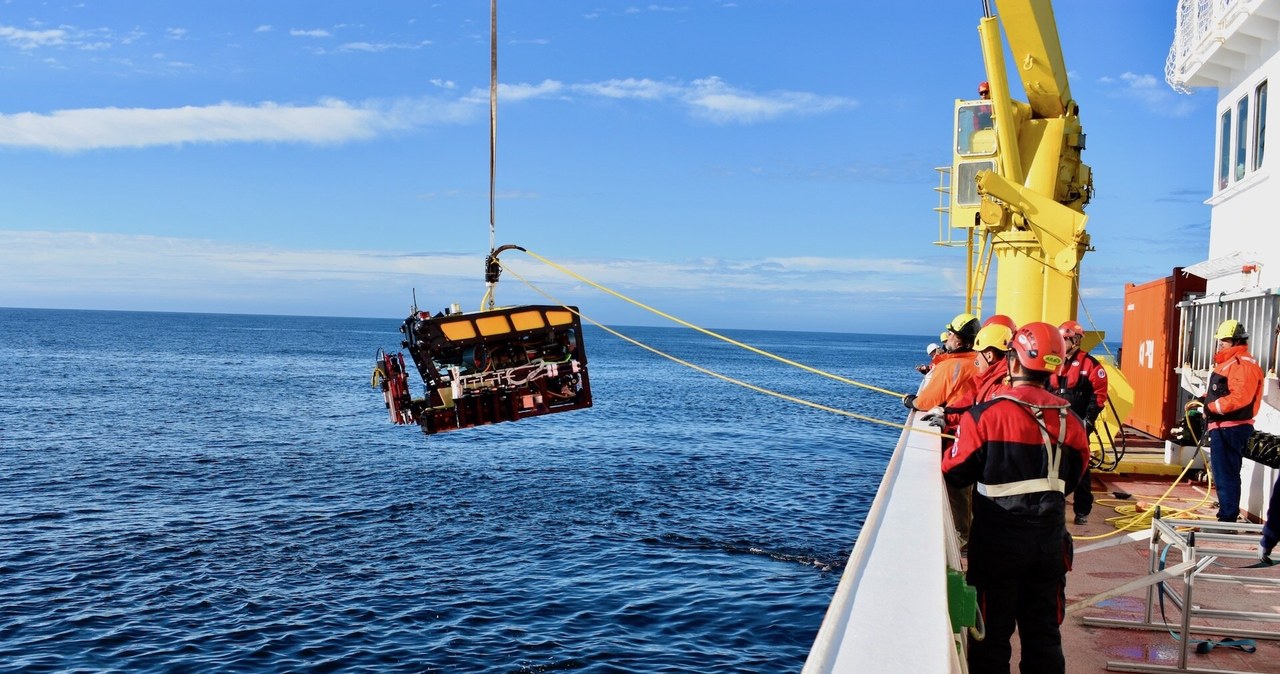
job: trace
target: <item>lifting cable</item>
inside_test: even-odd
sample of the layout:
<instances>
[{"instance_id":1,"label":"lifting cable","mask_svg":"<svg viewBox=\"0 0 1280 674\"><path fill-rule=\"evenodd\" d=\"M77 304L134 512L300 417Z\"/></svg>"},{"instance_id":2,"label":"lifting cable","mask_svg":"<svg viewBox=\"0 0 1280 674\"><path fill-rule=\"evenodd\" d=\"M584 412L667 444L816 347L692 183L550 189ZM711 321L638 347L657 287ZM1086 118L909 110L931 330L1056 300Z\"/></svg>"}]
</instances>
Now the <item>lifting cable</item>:
<instances>
[{"instance_id":1,"label":"lifting cable","mask_svg":"<svg viewBox=\"0 0 1280 674\"><path fill-rule=\"evenodd\" d=\"M683 326L751 352L803 370L847 384L895 397L902 398L904 394L860 382L808 366L744 343L688 322L647 305L591 280L534 252L527 250L521 250L527 255L569 276L645 310Z\"/></svg>"},{"instance_id":2,"label":"lifting cable","mask_svg":"<svg viewBox=\"0 0 1280 674\"><path fill-rule=\"evenodd\" d=\"M867 422L944 438L953 438L954 436L850 412L761 387L711 370L659 350L614 330L570 307L534 284L504 264L503 269L552 302L576 314L582 319L631 344L691 369L750 390L816 409ZM583 277L532 252L525 250L527 254L565 273L606 292L691 328L760 354L803 369L848 383L897 396L902 395L893 392L852 381L800 364L736 341L670 316L606 288Z\"/></svg>"}]
</instances>

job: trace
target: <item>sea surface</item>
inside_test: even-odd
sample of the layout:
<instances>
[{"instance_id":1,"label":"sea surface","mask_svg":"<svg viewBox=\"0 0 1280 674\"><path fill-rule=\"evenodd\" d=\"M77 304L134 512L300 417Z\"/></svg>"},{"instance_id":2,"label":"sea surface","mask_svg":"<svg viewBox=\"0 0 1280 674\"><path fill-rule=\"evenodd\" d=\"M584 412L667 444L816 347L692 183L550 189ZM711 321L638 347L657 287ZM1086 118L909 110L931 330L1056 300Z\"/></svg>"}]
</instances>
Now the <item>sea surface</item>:
<instances>
[{"instance_id":1,"label":"sea surface","mask_svg":"<svg viewBox=\"0 0 1280 674\"><path fill-rule=\"evenodd\" d=\"M393 426L369 378L377 349L398 350L400 320L9 309L0 313L0 672L788 672L800 670L898 435L897 430L781 401L692 371L588 326L585 333L594 408L426 437L416 426ZM898 399L806 373L681 328L622 328L632 337L711 369L795 396L896 423L905 417ZM734 338L818 368L896 391L915 391L926 337L727 330Z\"/></svg>"}]
</instances>

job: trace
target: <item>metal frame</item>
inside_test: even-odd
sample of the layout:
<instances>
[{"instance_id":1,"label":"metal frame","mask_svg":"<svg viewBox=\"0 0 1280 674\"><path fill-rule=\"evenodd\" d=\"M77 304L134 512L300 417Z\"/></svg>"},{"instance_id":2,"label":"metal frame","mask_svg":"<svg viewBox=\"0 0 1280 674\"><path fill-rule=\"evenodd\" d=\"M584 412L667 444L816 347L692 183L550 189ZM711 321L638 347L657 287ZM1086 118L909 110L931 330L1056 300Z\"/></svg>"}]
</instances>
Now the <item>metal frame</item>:
<instances>
[{"instance_id":1,"label":"metal frame","mask_svg":"<svg viewBox=\"0 0 1280 674\"><path fill-rule=\"evenodd\" d=\"M1084 625L1161 631L1176 630L1181 636L1178 666L1170 666L1138 662L1108 661L1106 670L1126 672L1176 672L1214 674L1233 674L1232 670L1188 668L1189 635L1194 632L1216 635L1226 635L1259 639L1280 640L1280 632L1238 629L1192 623L1193 617L1260 622L1280 622L1280 613L1237 611L1205 608L1191 602L1197 582L1217 582L1280 587L1280 579L1226 574L1204 573L1207 567L1221 557L1254 559L1252 551L1235 548L1215 547L1214 543L1239 542L1256 543L1262 525L1240 523L1154 518L1152 522L1149 575L1081 603L1090 605L1111 597L1145 587L1147 598L1143 620L1083 617ZM1166 582L1164 592L1181 614L1181 621L1175 625L1156 618L1157 585ZM1159 548L1166 543L1181 551L1182 562L1161 570ZM1184 590L1180 593L1169 582L1181 575Z\"/></svg>"}]
</instances>

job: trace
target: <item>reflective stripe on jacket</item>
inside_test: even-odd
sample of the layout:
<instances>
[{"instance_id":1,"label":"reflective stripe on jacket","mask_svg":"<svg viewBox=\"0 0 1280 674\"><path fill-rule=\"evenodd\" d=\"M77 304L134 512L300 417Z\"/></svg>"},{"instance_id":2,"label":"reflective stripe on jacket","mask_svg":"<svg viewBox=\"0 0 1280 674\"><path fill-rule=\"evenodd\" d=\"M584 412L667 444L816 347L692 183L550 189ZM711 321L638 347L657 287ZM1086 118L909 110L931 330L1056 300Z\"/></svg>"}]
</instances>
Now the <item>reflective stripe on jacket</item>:
<instances>
[{"instance_id":1,"label":"reflective stripe on jacket","mask_svg":"<svg viewBox=\"0 0 1280 674\"><path fill-rule=\"evenodd\" d=\"M1065 509L1065 493L1074 490L1084 472L1089 450L1082 421L1067 409L1067 402L1043 389L1030 386L1019 386L1003 390L992 400L978 405L962 417L955 444L943 458L943 470L948 481L955 486L978 485L974 506L975 517L993 517L1017 526L1062 526Z\"/></svg>"}]
</instances>

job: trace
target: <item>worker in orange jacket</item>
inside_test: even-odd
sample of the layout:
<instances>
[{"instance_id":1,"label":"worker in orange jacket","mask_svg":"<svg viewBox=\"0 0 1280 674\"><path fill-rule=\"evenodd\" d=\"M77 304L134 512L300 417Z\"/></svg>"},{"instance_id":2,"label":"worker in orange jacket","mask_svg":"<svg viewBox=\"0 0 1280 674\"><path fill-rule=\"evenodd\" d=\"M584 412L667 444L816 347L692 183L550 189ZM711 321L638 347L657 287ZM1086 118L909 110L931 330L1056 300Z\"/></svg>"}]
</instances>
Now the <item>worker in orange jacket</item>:
<instances>
[{"instance_id":1,"label":"worker in orange jacket","mask_svg":"<svg viewBox=\"0 0 1280 674\"><path fill-rule=\"evenodd\" d=\"M1211 468L1219 503L1217 521L1232 522L1238 520L1241 484L1240 473L1245 445L1254 431L1253 421L1261 405L1263 372L1248 350L1248 336L1242 324L1236 319L1222 321L1215 334L1219 347L1214 357L1215 367L1209 379L1207 392L1201 402L1207 423Z\"/></svg>"},{"instance_id":2,"label":"worker in orange jacket","mask_svg":"<svg viewBox=\"0 0 1280 674\"><path fill-rule=\"evenodd\" d=\"M972 347L980 327L980 322L973 314L964 313L955 317L945 328L945 353L934 362L929 380L925 382L919 393L905 395L902 402L909 410L924 411L959 400L973 389L973 377L976 372L975 356Z\"/></svg>"},{"instance_id":3,"label":"worker in orange jacket","mask_svg":"<svg viewBox=\"0 0 1280 674\"><path fill-rule=\"evenodd\" d=\"M972 397L976 371L975 354L972 348L981 324L977 317L968 313L958 314L946 327L943 334L946 353L935 362L927 379L917 395L909 394L903 397L903 404L911 411L928 411ZM971 517L972 487L947 487L953 521L961 548L967 547ZM952 440L944 437L942 445L944 452L950 449ZM954 436L955 427L947 426L942 429L945 434Z\"/></svg>"}]
</instances>

